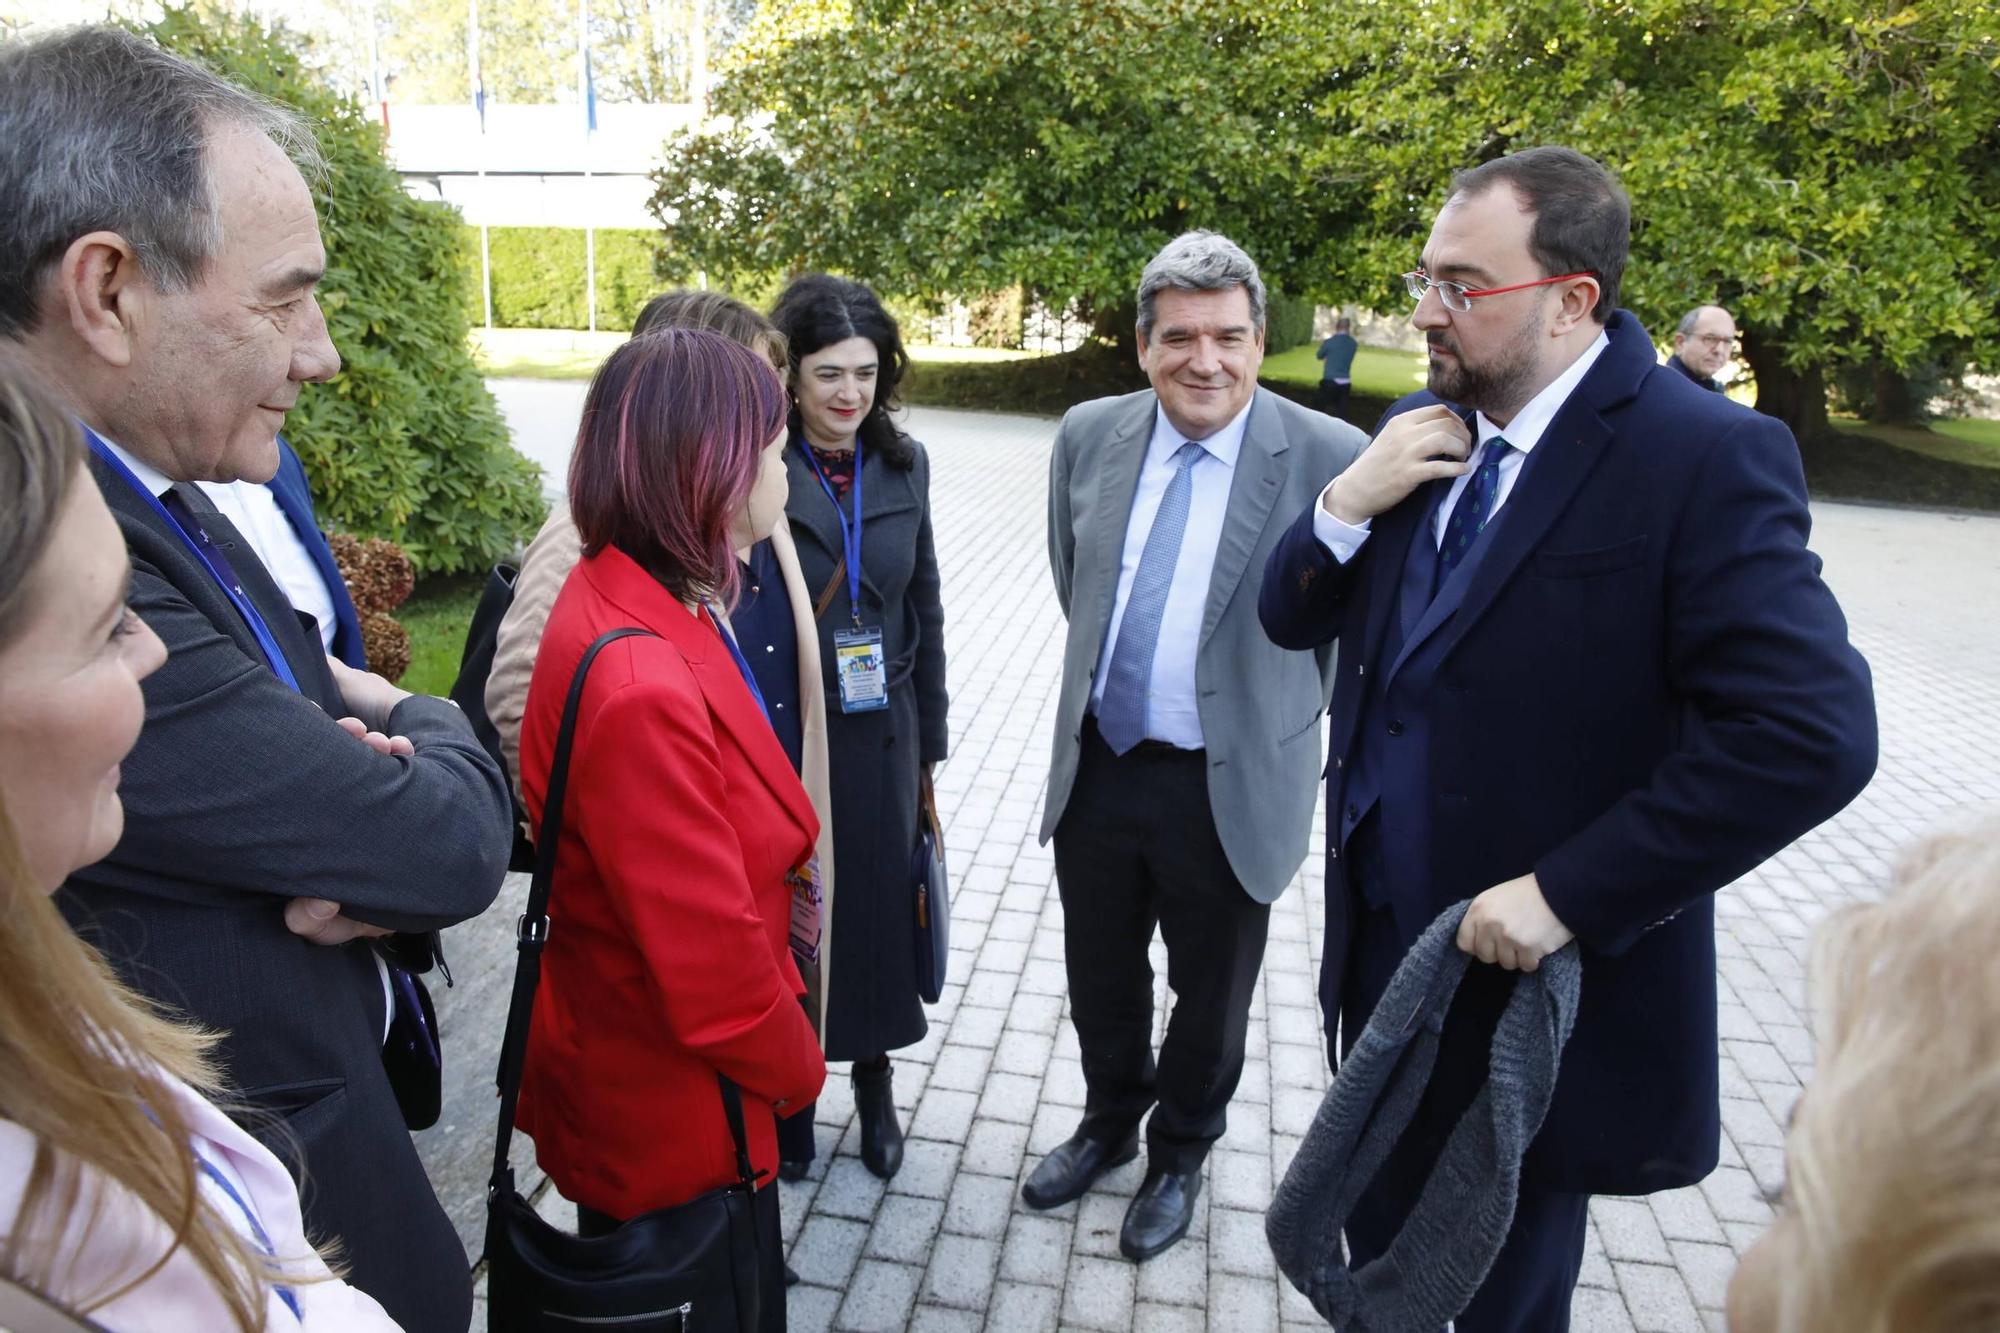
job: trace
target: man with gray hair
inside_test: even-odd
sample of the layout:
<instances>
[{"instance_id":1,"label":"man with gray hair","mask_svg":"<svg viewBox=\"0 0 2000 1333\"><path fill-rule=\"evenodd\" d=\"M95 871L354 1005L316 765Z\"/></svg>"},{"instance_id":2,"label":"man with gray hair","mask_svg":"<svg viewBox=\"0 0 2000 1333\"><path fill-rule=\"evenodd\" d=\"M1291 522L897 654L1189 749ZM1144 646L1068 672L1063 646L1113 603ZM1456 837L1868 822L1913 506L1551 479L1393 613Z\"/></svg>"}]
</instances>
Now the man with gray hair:
<instances>
[{"instance_id":1,"label":"man with gray hair","mask_svg":"<svg viewBox=\"0 0 2000 1333\"><path fill-rule=\"evenodd\" d=\"M1283 892L1306 855L1318 774L1319 720L1331 692L1331 654L1276 649L1257 622L1260 573L1295 504L1308 503L1366 444L1361 431L1258 387L1267 300L1255 263L1227 238L1200 230L1173 239L1145 268L1138 291L1138 355L1152 389L1083 404L1065 414L1054 443L1049 498L1050 559L1058 597L1069 622L1042 841L1054 838L1072 1009L1088 1096L1078 1131L1039 1163L1022 1190L1029 1206L1050 1209L1081 1195L1100 1174L1137 1156L1137 1128L1147 1116L1148 1170L1121 1228L1121 1252L1142 1261L1177 1243L1192 1220L1204 1163L1243 1070L1248 1013L1265 946L1270 904ZM1174 1006L1156 1059L1152 1048L1152 971L1147 954L1157 926L1165 941Z\"/></svg>"},{"instance_id":2,"label":"man with gray hair","mask_svg":"<svg viewBox=\"0 0 2000 1333\"><path fill-rule=\"evenodd\" d=\"M328 658L312 618L296 614L248 543L194 482L268 481L279 464L276 435L303 388L340 368L314 290L326 266L311 194L294 158L318 166L311 129L295 115L117 28L76 28L0 50L0 334L61 395L87 429L91 468L132 554L131 606L169 646L169 663L146 681L147 722L122 771L124 834L111 856L71 878L58 902L134 987L222 1035L218 1053L245 1120L298 1176L308 1232L339 1244L351 1279L408 1329L465 1329L470 1313L469 1265L406 1133L437 1116L437 1036L416 973L433 965L435 930L482 912L498 890L509 846L509 804L500 774L455 708ZM246 1245L262 1239L255 1217L245 1216Z\"/></svg>"},{"instance_id":3,"label":"man with gray hair","mask_svg":"<svg viewBox=\"0 0 2000 1333\"><path fill-rule=\"evenodd\" d=\"M1715 378L1732 357L1739 334L1730 312L1717 305L1703 305L1690 310L1681 320L1673 337L1674 351L1666 364L1704 388L1720 393L1724 386Z\"/></svg>"}]
</instances>

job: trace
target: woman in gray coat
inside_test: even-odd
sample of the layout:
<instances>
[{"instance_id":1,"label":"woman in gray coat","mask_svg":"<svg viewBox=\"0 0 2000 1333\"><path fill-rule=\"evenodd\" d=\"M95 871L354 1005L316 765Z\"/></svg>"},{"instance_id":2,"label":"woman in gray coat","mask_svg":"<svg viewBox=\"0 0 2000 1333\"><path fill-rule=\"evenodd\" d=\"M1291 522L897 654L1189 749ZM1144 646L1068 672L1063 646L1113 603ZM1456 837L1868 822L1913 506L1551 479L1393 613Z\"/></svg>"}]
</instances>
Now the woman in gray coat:
<instances>
[{"instance_id":1,"label":"woman in gray coat","mask_svg":"<svg viewBox=\"0 0 2000 1333\"><path fill-rule=\"evenodd\" d=\"M907 360L897 327L869 288L817 273L796 279L779 297L770 318L789 341L793 410L787 459L792 490L787 510L806 588L814 599L825 680L836 865L830 934L832 956L824 1033L827 1061L851 1060L863 1162L878 1177L892 1177L902 1161L902 1136L893 1101L889 1052L921 1040L927 1028L916 979L914 849L917 841L920 783L947 752L947 699L939 576L932 538L928 458L921 445L901 432L889 417ZM802 1169L793 1156L787 1174Z\"/></svg>"}]
</instances>

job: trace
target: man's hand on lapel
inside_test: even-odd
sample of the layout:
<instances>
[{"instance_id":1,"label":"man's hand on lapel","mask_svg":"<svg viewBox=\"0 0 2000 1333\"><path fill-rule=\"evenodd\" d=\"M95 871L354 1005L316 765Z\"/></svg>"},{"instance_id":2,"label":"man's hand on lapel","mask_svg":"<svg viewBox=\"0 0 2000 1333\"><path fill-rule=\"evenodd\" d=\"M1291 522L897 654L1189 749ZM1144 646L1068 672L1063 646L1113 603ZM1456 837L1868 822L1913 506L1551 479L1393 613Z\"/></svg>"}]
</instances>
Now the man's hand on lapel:
<instances>
[{"instance_id":1,"label":"man's hand on lapel","mask_svg":"<svg viewBox=\"0 0 2000 1333\"><path fill-rule=\"evenodd\" d=\"M1457 947L1484 962L1510 970L1535 971L1542 959L1571 941L1575 936L1551 911L1533 873L1493 887L1474 898L1460 926L1456 938Z\"/></svg>"},{"instance_id":2,"label":"man's hand on lapel","mask_svg":"<svg viewBox=\"0 0 2000 1333\"><path fill-rule=\"evenodd\" d=\"M1322 494L1320 503L1331 516L1357 528L1397 505L1419 486L1434 479L1458 477L1468 471L1472 438L1463 420L1443 405L1431 405L1392 418L1348 468L1339 474Z\"/></svg>"}]
</instances>

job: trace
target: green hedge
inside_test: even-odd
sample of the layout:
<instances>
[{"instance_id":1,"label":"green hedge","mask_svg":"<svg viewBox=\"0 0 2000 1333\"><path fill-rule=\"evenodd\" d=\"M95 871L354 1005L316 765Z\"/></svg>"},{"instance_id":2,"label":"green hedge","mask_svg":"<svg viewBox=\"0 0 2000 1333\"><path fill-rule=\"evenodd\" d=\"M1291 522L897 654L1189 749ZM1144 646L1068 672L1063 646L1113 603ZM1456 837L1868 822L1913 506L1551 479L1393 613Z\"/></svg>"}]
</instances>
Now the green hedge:
<instances>
[{"instance_id":1,"label":"green hedge","mask_svg":"<svg viewBox=\"0 0 2000 1333\"><path fill-rule=\"evenodd\" d=\"M157 22L134 27L170 51L204 62L223 76L296 108L316 125L330 171L314 189L329 266L319 291L330 334L345 363L329 384L305 388L285 431L307 467L321 518L330 528L393 540L409 554L420 573L482 569L509 552L543 517L539 468L518 453L467 348L466 291L456 210L410 198L386 160L382 132L361 105L334 93L304 70L304 40L284 30L208 9L167 8Z\"/></svg>"},{"instance_id":2,"label":"green hedge","mask_svg":"<svg viewBox=\"0 0 2000 1333\"><path fill-rule=\"evenodd\" d=\"M494 326L509 328L583 329L590 328L585 277L586 237L582 229L546 227L494 227L488 229ZM594 232L597 328L605 330L630 328L647 300L664 286L655 275L654 259L659 233L651 229L599 229ZM485 317L480 283L480 228L468 225L460 229L469 274L467 310L470 323L481 324Z\"/></svg>"},{"instance_id":3,"label":"green hedge","mask_svg":"<svg viewBox=\"0 0 2000 1333\"><path fill-rule=\"evenodd\" d=\"M1267 296L1266 355L1273 355L1312 340L1315 308L1313 303L1272 291Z\"/></svg>"}]
</instances>

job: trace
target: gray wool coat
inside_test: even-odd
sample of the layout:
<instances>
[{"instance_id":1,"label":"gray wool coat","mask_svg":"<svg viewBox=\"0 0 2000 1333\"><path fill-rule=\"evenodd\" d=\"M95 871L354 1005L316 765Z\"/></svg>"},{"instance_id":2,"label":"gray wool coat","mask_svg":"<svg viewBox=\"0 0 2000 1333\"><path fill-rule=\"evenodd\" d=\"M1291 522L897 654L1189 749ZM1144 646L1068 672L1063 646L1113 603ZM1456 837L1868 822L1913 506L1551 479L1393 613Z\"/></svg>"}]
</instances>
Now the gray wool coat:
<instances>
[{"instance_id":1,"label":"gray wool coat","mask_svg":"<svg viewBox=\"0 0 2000 1333\"><path fill-rule=\"evenodd\" d=\"M890 703L885 711L843 714L834 662L834 634L852 626L849 586L844 572L818 628L824 681L836 859L834 900L829 932L834 958L824 1034L829 1061L855 1060L921 1041L927 1026L916 983L914 853L921 767L944 760L948 751L946 668L939 575L930 520L930 462L920 443L913 467L905 472L863 447L861 596L863 624L882 628ZM786 453L790 493L786 510L808 594L816 603L834 575L843 551L839 519L794 433Z\"/></svg>"}]
</instances>

